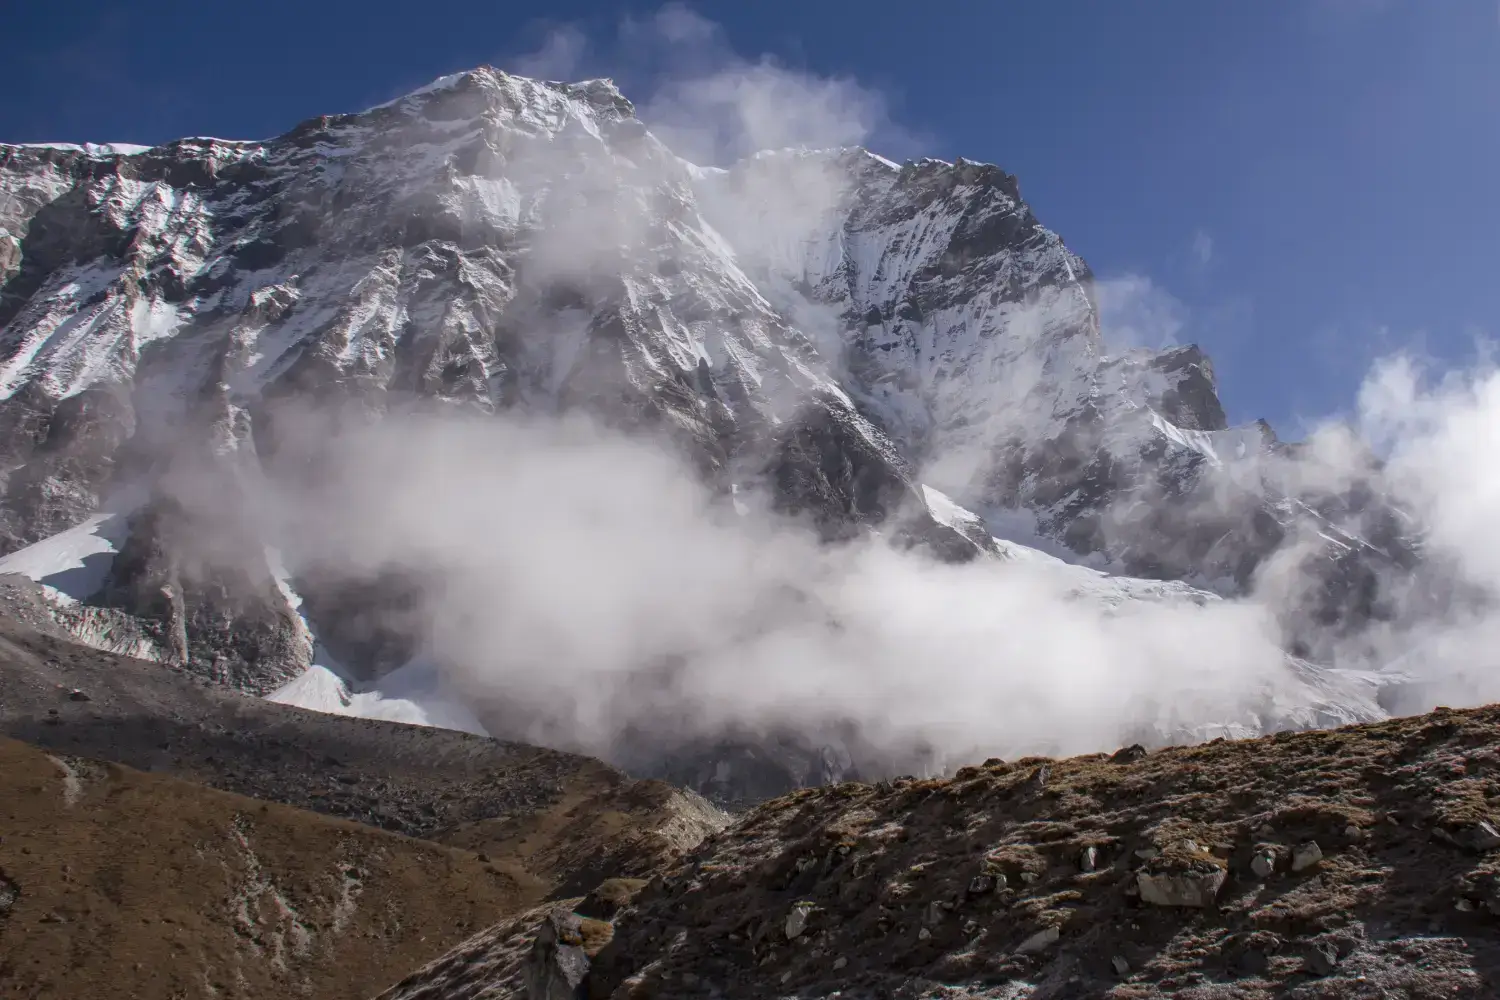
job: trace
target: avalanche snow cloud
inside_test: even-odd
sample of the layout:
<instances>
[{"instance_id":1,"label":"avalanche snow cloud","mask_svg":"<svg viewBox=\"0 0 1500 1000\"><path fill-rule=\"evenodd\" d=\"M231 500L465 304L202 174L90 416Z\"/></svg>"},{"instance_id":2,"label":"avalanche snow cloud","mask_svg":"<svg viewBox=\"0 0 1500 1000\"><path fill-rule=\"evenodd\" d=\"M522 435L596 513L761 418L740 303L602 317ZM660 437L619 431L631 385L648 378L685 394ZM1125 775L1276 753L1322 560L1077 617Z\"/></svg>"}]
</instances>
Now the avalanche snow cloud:
<instances>
[{"instance_id":1,"label":"avalanche snow cloud","mask_svg":"<svg viewBox=\"0 0 1500 1000\"><path fill-rule=\"evenodd\" d=\"M1489 369L1432 380L1399 360L1372 374L1356 418L1289 445L1264 426L1228 427L1207 357L1174 341L1181 319L1148 281L1105 283L1105 317L1126 317L1113 354L1089 268L1030 213L1015 178L986 163L888 160L856 145L896 134L870 91L732 55L713 26L674 6L625 28L632 52L719 47L707 68L675 61L638 111L609 80L557 84L482 67L357 114L324 116L262 143L191 138L157 148L0 146L0 427L4 427L0 569L35 579L79 638L307 706L487 731L647 762L684 748L715 775L714 745L795 746L834 764L791 777L945 766L960 759L1321 726L1495 696L1490 665L1500 558L1488 545L1497 395ZM588 46L576 33L548 44L533 62L577 60Z\"/></svg>"},{"instance_id":2,"label":"avalanche snow cloud","mask_svg":"<svg viewBox=\"0 0 1500 1000\"><path fill-rule=\"evenodd\" d=\"M307 431L313 480L275 497L287 546L313 567L328 562L366 574L391 565L436 582L422 591L432 652L505 732L610 753L632 728L710 738L725 731L835 733L852 726L864 742L896 752L927 748L947 758L983 750L1079 750L1149 733L1184 737L1254 732L1308 700L1308 691L1274 642L1274 628L1261 608L1186 588L1135 588L1017 547L1007 556L954 565L893 548L879 537L832 548L743 493L727 503L660 447L576 420L467 419L402 417L341 432Z\"/></svg>"},{"instance_id":3,"label":"avalanche snow cloud","mask_svg":"<svg viewBox=\"0 0 1500 1000\"><path fill-rule=\"evenodd\" d=\"M1363 437L1387 456L1386 475L1394 493L1424 530L1425 545L1447 571L1436 594L1401 591L1412 607L1343 650L1345 658L1368 657L1410 673L1417 683L1391 700L1394 710L1420 713L1438 704L1473 705L1500 701L1500 539L1494 527L1500 514L1500 371L1486 361L1469 370L1432 371L1411 356L1401 355L1379 362L1365 382L1358 398L1357 425ZM1340 427L1322 432L1328 453L1339 454L1347 444L1347 433Z\"/></svg>"}]
</instances>

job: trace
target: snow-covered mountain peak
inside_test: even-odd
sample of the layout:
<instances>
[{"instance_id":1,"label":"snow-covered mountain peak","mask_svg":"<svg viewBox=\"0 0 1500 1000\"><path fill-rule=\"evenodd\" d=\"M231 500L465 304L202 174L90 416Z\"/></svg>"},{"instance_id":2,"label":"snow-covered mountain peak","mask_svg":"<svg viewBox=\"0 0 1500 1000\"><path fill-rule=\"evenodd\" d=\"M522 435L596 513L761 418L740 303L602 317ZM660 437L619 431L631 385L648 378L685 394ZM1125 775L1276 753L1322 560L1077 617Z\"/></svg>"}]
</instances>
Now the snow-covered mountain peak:
<instances>
[{"instance_id":1,"label":"snow-covered mountain peak","mask_svg":"<svg viewBox=\"0 0 1500 1000\"><path fill-rule=\"evenodd\" d=\"M576 82L543 81L515 75L493 67L486 66L445 76L406 94L358 114L337 117L388 128L392 118L420 118L436 123L476 122L480 120L554 134L572 124L593 129L635 119L635 108L610 79L595 79ZM325 125L328 118L311 120Z\"/></svg>"},{"instance_id":2,"label":"snow-covered mountain peak","mask_svg":"<svg viewBox=\"0 0 1500 1000\"><path fill-rule=\"evenodd\" d=\"M1210 362L1195 348L1107 355L1089 267L1031 213L1013 176L991 164L927 159L897 164L862 148L767 150L722 168L694 166L653 135L612 81L545 82L485 67L449 76L361 113L319 116L267 140L184 139L154 147L0 147L0 550L17 553L16 571L89 584L72 619L151 655L258 692L289 688L319 643L358 686L415 661L422 648L422 585L402 573L292 567L296 591L262 556L267 546L243 485L319 459L277 422L284 406L528 415L584 411L612 427L668 443L718 495L762 495L830 540L879 536L950 560L1039 559L993 537L1016 518L1036 526L1044 544L1130 574L1082 591L1129 597L1197 592L1182 579L1244 581L1307 518L1337 518L1269 484L1279 445L1261 428L1227 428ZM123 486L142 486L149 498L114 520L107 546L89 526ZM170 473L186 464L202 473L212 505L174 495ZM228 526L235 543L192 552L195 532Z\"/></svg>"}]
</instances>

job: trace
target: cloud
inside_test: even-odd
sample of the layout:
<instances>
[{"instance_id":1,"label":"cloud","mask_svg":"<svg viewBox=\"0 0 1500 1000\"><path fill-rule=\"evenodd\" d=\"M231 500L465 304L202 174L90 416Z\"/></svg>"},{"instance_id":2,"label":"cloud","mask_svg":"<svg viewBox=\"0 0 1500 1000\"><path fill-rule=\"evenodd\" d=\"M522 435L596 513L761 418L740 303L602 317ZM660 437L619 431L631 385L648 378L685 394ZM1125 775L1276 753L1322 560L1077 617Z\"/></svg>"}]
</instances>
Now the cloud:
<instances>
[{"instance_id":1,"label":"cloud","mask_svg":"<svg viewBox=\"0 0 1500 1000\"><path fill-rule=\"evenodd\" d=\"M1187 320L1188 311L1185 305L1147 276L1138 273L1102 278L1096 282L1095 293L1099 308L1101 333L1107 346L1114 352L1138 348L1160 350L1174 345Z\"/></svg>"},{"instance_id":2,"label":"cloud","mask_svg":"<svg viewBox=\"0 0 1500 1000\"><path fill-rule=\"evenodd\" d=\"M291 551L310 569L326 564L363 573L393 566L432 582L424 603L430 648L487 717L509 735L611 754L632 728L684 738L733 730L853 731L895 756L925 746L954 761L979 752L1081 751L1132 739L1142 730L1244 718L1287 679L1270 620L1251 604L1139 603L1121 608L1074 594L1080 577L1022 561L948 566L878 541L828 548L790 522L740 513L705 489L691 471L650 442L609 432L583 419L477 419L407 415L372 423L332 423L306 413L300 440L311 477L280 485L273 502ZM1205 647L1220 650L1210 670L1200 654Z\"/></svg>"},{"instance_id":3,"label":"cloud","mask_svg":"<svg viewBox=\"0 0 1500 1000\"><path fill-rule=\"evenodd\" d=\"M767 59L732 65L708 77L668 82L642 107L642 118L673 148L694 160L722 164L765 149L844 147L865 144L881 127L887 113L879 96L848 79L823 78L788 70Z\"/></svg>"},{"instance_id":4,"label":"cloud","mask_svg":"<svg viewBox=\"0 0 1500 1000\"><path fill-rule=\"evenodd\" d=\"M571 421L460 422L402 418L374 428L311 438L337 444L325 496L281 498L308 535L299 551L408 567L445 583L427 610L432 648L516 735L610 754L632 729L698 735L738 728L858 733L899 755L925 746L944 756L1104 748L1146 731L1186 733L1209 722L1277 725L1279 705L1317 700L1285 661L1277 616L1321 585L1306 565L1329 541L1299 534L1262 570L1252 594L1218 602L1109 602L1078 595L1079 577L1035 558L944 567L872 541L833 550L818 545L792 524L736 515L655 445ZM1500 485L1490 480L1500 418L1500 384L1486 367L1435 379L1398 357L1370 371L1353 421L1324 422L1295 461L1276 468L1288 489L1337 494L1371 474L1370 447L1387 457L1385 489L1412 526L1425 525L1435 567L1428 575L1380 578L1394 613L1329 652L1338 667L1383 672L1394 662L1417 679L1400 685L1407 709L1497 696L1488 649L1500 648L1500 549L1487 544L1500 509ZM850 79L823 77L734 51L717 25L676 4L622 23L603 43L571 28L537 50L542 66L600 53L629 93L644 93L639 113L670 149L700 163L725 163L761 149L910 141L879 94ZM807 157L746 175L745 185L715 211L743 263L755 263L755 246L795 245L838 207L848 180ZM1173 347L1192 317L1185 304L1145 274L1106 276L1095 284L1103 339L1111 351ZM560 258L587 273L607 274L635 230L605 241L593 215L571 228L562 214ZM1212 234L1195 232L1186 253L1199 271L1219 262ZM1024 398L1046 373L1016 369L998 394ZM1413 590L1450 577L1467 598L1449 603ZM812 311L796 317L816 341L837 323ZM972 454L938 458L970 464Z\"/></svg>"},{"instance_id":5,"label":"cloud","mask_svg":"<svg viewBox=\"0 0 1500 1000\"><path fill-rule=\"evenodd\" d=\"M298 573L399 574L426 582L418 605L427 649L494 732L618 758L645 732L660 746L732 733L798 733L811 742L855 740L884 767L948 766L993 754L1084 752L1165 735L1185 739L1293 725L1282 712L1341 695L1307 685L1283 655L1273 605L1299 598L1301 549L1291 548L1273 569L1288 578L1235 600L1125 599L1091 590L1091 572L1034 556L947 566L874 538L830 548L794 523L728 502L657 441L604 428L585 417L395 413L373 422L291 409L276 419L299 477L275 480L262 504ZM1500 374L1488 369L1428 378L1407 359L1394 358L1373 370L1360 396L1357 425L1328 425L1309 444L1301 489L1348 489L1373 443L1386 453L1386 483L1395 502L1425 528L1433 556L1485 601L1438 605L1416 603L1334 653L1340 668L1410 673L1396 687L1396 703L1409 710L1499 698L1500 548L1492 528L1500 514L1500 478L1494 458L1500 431Z\"/></svg>"},{"instance_id":6,"label":"cloud","mask_svg":"<svg viewBox=\"0 0 1500 1000\"><path fill-rule=\"evenodd\" d=\"M1421 533L1425 561L1440 572L1435 584L1401 593L1411 606L1369 641L1373 654L1415 675L1397 706L1400 711L1422 711L1436 704L1471 705L1500 700L1500 535L1494 530L1500 513L1500 369L1484 358L1469 368L1435 371L1408 355L1394 354L1375 365L1359 393L1356 425L1362 439L1383 457L1383 480Z\"/></svg>"},{"instance_id":7,"label":"cloud","mask_svg":"<svg viewBox=\"0 0 1500 1000\"><path fill-rule=\"evenodd\" d=\"M1469 580L1500 598L1500 540L1494 528L1500 511L1500 470L1495 461L1500 455L1500 372L1489 362L1474 369L1432 374L1410 356L1398 355L1379 362L1363 385L1358 398L1359 429L1372 448L1385 455L1386 475L1395 490L1422 510L1427 542L1455 560Z\"/></svg>"},{"instance_id":8,"label":"cloud","mask_svg":"<svg viewBox=\"0 0 1500 1000\"><path fill-rule=\"evenodd\" d=\"M589 39L578 25L564 24L548 30L541 45L533 51L505 60L505 69L520 75L542 80L570 81L577 78L589 47Z\"/></svg>"},{"instance_id":9,"label":"cloud","mask_svg":"<svg viewBox=\"0 0 1500 1000\"><path fill-rule=\"evenodd\" d=\"M1193 236L1190 246L1190 253L1193 261L1200 270L1207 268L1213 259L1214 253L1214 241L1210 234L1203 230L1197 230Z\"/></svg>"},{"instance_id":10,"label":"cloud","mask_svg":"<svg viewBox=\"0 0 1500 1000\"><path fill-rule=\"evenodd\" d=\"M523 75L559 78L581 71L586 64L591 73L610 76L637 99L640 118L676 153L700 164L724 164L761 150L792 147L820 149L873 143L888 155L902 157L923 145L921 140L892 119L884 96L850 77L821 75L787 66L770 54L748 57L734 50L721 26L681 3L668 3L648 16L626 15L611 32L590 35L578 24L553 25L537 50L501 61L503 67Z\"/></svg>"},{"instance_id":11,"label":"cloud","mask_svg":"<svg viewBox=\"0 0 1500 1000\"><path fill-rule=\"evenodd\" d=\"M644 21L627 17L621 28L622 39L628 43L649 40L654 37L674 46L712 46L716 49L726 47L722 28L682 3L669 3L664 5L652 16Z\"/></svg>"}]
</instances>

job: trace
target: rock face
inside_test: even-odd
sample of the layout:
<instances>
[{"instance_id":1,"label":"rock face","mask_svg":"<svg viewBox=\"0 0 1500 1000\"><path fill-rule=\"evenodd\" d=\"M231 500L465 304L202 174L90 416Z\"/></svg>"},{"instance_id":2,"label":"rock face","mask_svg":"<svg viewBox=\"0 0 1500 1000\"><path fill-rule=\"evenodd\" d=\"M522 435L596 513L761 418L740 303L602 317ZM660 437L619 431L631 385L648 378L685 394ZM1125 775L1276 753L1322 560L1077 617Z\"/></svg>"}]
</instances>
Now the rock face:
<instances>
[{"instance_id":1,"label":"rock face","mask_svg":"<svg viewBox=\"0 0 1500 1000\"><path fill-rule=\"evenodd\" d=\"M1201 577L1246 584L1265 559L1293 536L1323 538L1305 557L1310 612L1284 608L1289 641L1316 648L1323 628L1356 624L1381 614L1378 579L1385 570L1409 568L1416 554L1397 513L1381 503L1374 463L1344 491L1311 491L1299 482L1300 450L1280 442L1266 423L1228 428L1212 364L1196 346L1110 357L1102 348L1090 271L1022 202L1016 178L991 165L926 160L896 168L862 151L763 154L699 181L707 215L735 246L740 262L781 312L805 324L819 348L842 361L842 386L932 484L979 512L1018 508L1034 512L1041 528L1079 552L1105 555L1130 574L1159 578ZM827 188L830 174L845 179L834 202L811 212L785 211L770 191Z\"/></svg>"},{"instance_id":2,"label":"rock face","mask_svg":"<svg viewBox=\"0 0 1500 1000\"><path fill-rule=\"evenodd\" d=\"M809 521L830 542L873 532L952 562L996 552L987 516L1022 509L1056 540L1141 576L1245 581L1285 541L1312 538L1313 589L1285 606L1288 642L1314 654L1323 636L1382 613L1381 573L1416 556L1370 482L1327 496L1291 490L1298 453L1264 427L1226 428L1211 364L1195 347L1114 357L1103 351L1089 268L1031 214L1013 177L990 165L929 160L897 165L861 149L760 154L724 170L690 165L654 138L611 82L543 83L485 68L443 79L405 98L356 114L320 116L266 142L185 139L153 148L0 146L0 553L71 532L68 550L111 527L119 556L92 555L106 569L46 578L80 602L61 616L81 635L256 693L271 691L309 666L321 642L358 682L407 664L424 638L412 598L434 584L390 566L359 574L342 567L281 565L276 538L244 497L255 478L296 476L303 460L288 408L326 408L371 418L395 410L504 414L588 413L612 427L667 442L718 492L763 488L777 511ZM979 516L936 517L923 483L946 491ZM806 760L782 771L771 791L799 782Z\"/></svg>"},{"instance_id":3,"label":"rock face","mask_svg":"<svg viewBox=\"0 0 1500 1000\"><path fill-rule=\"evenodd\" d=\"M144 623L151 641L163 660L243 691L264 694L295 677L305 669L312 651L297 616L275 580L258 545L252 541L235 552L235 530L227 524L209 524L169 496L161 496L131 514L129 533L92 600L102 606L117 609ZM212 538L215 551L206 558L200 539Z\"/></svg>"}]
</instances>

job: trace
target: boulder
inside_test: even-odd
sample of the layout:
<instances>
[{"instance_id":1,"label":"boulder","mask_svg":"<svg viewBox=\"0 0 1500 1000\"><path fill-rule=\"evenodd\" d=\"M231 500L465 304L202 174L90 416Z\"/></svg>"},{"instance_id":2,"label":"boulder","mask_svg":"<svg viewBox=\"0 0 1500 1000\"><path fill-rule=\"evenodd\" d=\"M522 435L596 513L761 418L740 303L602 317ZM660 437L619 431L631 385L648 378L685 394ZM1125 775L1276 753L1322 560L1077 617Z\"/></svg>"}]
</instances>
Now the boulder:
<instances>
[{"instance_id":1,"label":"boulder","mask_svg":"<svg viewBox=\"0 0 1500 1000\"><path fill-rule=\"evenodd\" d=\"M1480 820L1458 832L1456 839L1463 846L1477 853L1485 853L1500 848L1500 833L1495 824L1487 820Z\"/></svg>"},{"instance_id":2,"label":"boulder","mask_svg":"<svg viewBox=\"0 0 1500 1000\"><path fill-rule=\"evenodd\" d=\"M1227 877L1227 873L1221 867L1202 870L1194 869L1154 873L1143 872L1137 873L1137 884L1141 899L1147 903L1159 906L1192 907L1204 908L1212 906Z\"/></svg>"},{"instance_id":3,"label":"boulder","mask_svg":"<svg viewBox=\"0 0 1500 1000\"><path fill-rule=\"evenodd\" d=\"M558 909L549 914L539 930L527 960L524 974L528 1000L584 1000L587 996L586 980L590 969L590 961L583 948L582 921L580 917L566 910Z\"/></svg>"},{"instance_id":4,"label":"boulder","mask_svg":"<svg viewBox=\"0 0 1500 1000\"><path fill-rule=\"evenodd\" d=\"M988 874L980 874L972 878L967 887L967 893L971 896L980 896L992 893L996 887L996 879L994 875Z\"/></svg>"},{"instance_id":5,"label":"boulder","mask_svg":"<svg viewBox=\"0 0 1500 1000\"><path fill-rule=\"evenodd\" d=\"M1328 942L1322 942L1314 945L1304 959L1304 969L1315 976L1327 976L1335 971L1339 958L1336 947Z\"/></svg>"},{"instance_id":6,"label":"boulder","mask_svg":"<svg viewBox=\"0 0 1500 1000\"><path fill-rule=\"evenodd\" d=\"M814 908L812 903L801 902L795 905L784 921L784 932L787 940L794 940L804 933L810 916Z\"/></svg>"},{"instance_id":7,"label":"boulder","mask_svg":"<svg viewBox=\"0 0 1500 1000\"><path fill-rule=\"evenodd\" d=\"M1320 863L1324 855L1316 841L1308 841L1298 845L1292 851L1291 868L1293 872L1300 872L1314 867Z\"/></svg>"},{"instance_id":8,"label":"boulder","mask_svg":"<svg viewBox=\"0 0 1500 1000\"><path fill-rule=\"evenodd\" d=\"M1038 931L1028 937L1017 946L1016 951L1021 954L1030 954L1042 951L1049 947L1060 939L1060 928L1053 926L1049 926Z\"/></svg>"}]
</instances>

